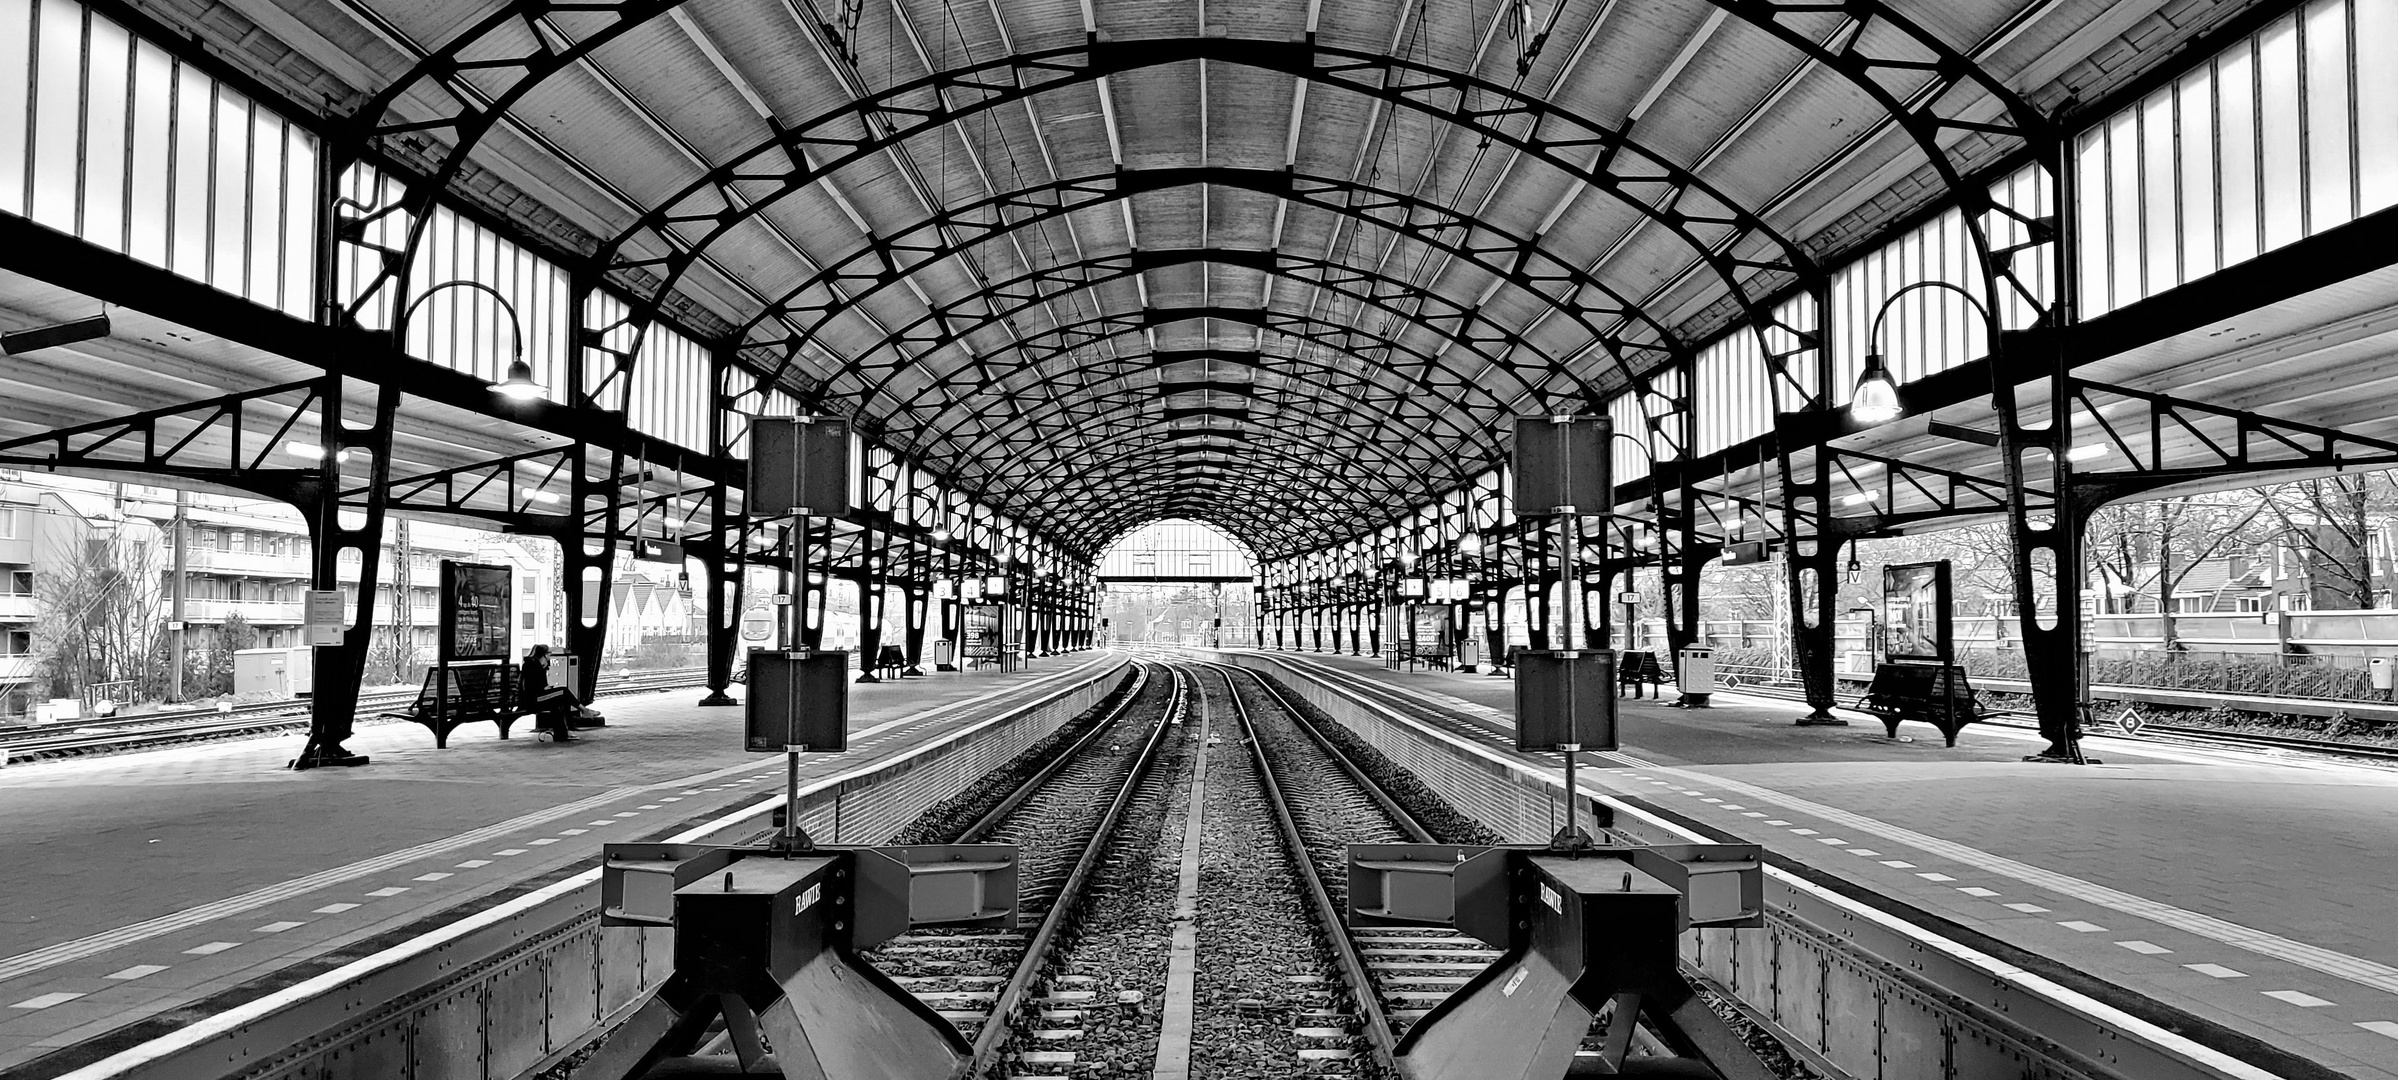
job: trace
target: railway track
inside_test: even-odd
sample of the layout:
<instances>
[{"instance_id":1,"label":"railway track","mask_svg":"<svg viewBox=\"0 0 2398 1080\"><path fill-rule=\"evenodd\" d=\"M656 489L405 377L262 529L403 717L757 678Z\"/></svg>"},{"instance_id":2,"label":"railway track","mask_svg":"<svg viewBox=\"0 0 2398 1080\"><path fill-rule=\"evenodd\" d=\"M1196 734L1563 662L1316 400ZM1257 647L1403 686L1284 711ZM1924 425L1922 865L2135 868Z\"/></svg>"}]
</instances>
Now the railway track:
<instances>
[{"instance_id":1,"label":"railway track","mask_svg":"<svg viewBox=\"0 0 2398 1080\"><path fill-rule=\"evenodd\" d=\"M2158 723L2152 721L2141 724L2136 732L2119 732L2126 737L2171 739L2216 746L2278 749L2398 762L2398 747L2338 740L2320 739ZM1734 672L1737 681L1727 684L1724 689L1751 695L1796 701L1804 700L1802 690L1758 673ZM1980 722L2025 729L2038 729L2035 716L2023 710L1993 709L1982 711Z\"/></svg>"},{"instance_id":2,"label":"railway track","mask_svg":"<svg viewBox=\"0 0 2398 1080\"><path fill-rule=\"evenodd\" d=\"M227 712L192 710L142 716L103 724L85 724L63 731L53 729L10 732L0 738L0 751L8 761L42 760L154 747L178 743L301 730L309 724L307 701L244 705ZM604 697L701 685L706 670L694 668L602 675L595 696ZM418 691L360 696L357 712L363 723L377 710L403 708L415 699Z\"/></svg>"},{"instance_id":3,"label":"railway track","mask_svg":"<svg viewBox=\"0 0 2398 1080\"><path fill-rule=\"evenodd\" d=\"M1139 896L1109 878L1134 864L1120 850L1139 851L1145 827L1157 824L1181 755L1170 736L1188 699L1182 676L1144 664L1132 689L1104 716L1003 800L945 839L955 843L1004 842L1019 845L1018 927L1004 930L938 929L907 933L869 952L868 959L957 1027L996 1076L1064 1075L1087 1045L1127 1039L1125 1020L1100 976L1074 973L1070 950L1105 933L1106 904Z\"/></svg>"}]
</instances>

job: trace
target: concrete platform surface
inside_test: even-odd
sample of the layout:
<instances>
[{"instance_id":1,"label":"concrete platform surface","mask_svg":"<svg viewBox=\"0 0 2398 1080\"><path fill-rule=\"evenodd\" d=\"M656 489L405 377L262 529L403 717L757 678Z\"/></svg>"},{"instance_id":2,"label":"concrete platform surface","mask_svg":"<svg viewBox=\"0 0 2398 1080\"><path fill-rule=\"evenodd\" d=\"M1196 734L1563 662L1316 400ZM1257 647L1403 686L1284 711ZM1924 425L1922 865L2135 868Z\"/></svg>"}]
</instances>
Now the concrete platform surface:
<instances>
[{"instance_id":1,"label":"concrete platform surface","mask_svg":"<svg viewBox=\"0 0 2398 1080\"><path fill-rule=\"evenodd\" d=\"M562 745L536 740L523 725L505 742L489 724L461 728L441 751L423 726L403 723L362 727L348 745L373 757L365 768L287 771L300 737L283 735L0 769L0 1039L0 1075L51 1052L377 937L445 910L590 864L601 843L654 839L782 792L783 757L742 752L740 708L697 708L697 687L602 700L609 723ZM1042 660L1014 674L956 673L853 687L850 752L803 758L802 779L873 763L1119 661L1112 653L1079 653Z\"/></svg>"},{"instance_id":2,"label":"concrete platform surface","mask_svg":"<svg viewBox=\"0 0 2398 1080\"><path fill-rule=\"evenodd\" d=\"M1930 726L1907 724L1893 741L1878 720L1848 712L1849 728L1795 728L1798 703L1733 693L1714 695L1715 708L1684 711L1652 700L1621 700L1618 752L1584 754L1579 779L1588 792L1624 796L1734 836L2140 996L2163 1002L2354 1078L2398 1080L2398 769L2299 754L2188 747L2132 738L2091 736L2083 746L2104 764L2080 767L2021 762L2045 743L2032 732L1977 724L1948 749ZM1387 671L1377 659L1326 654L1271 653L1335 680L1434 709L1447 731L1491 743L1512 743L1513 682L1483 674Z\"/></svg>"}]
</instances>

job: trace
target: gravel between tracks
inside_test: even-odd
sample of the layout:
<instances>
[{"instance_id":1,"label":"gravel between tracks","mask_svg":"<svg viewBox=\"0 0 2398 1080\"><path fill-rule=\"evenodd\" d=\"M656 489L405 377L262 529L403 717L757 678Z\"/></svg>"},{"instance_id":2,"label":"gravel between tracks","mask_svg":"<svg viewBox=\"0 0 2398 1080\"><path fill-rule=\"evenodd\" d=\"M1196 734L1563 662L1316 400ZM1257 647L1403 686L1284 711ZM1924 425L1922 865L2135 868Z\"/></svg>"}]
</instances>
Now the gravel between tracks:
<instances>
[{"instance_id":1,"label":"gravel between tracks","mask_svg":"<svg viewBox=\"0 0 2398 1080\"><path fill-rule=\"evenodd\" d=\"M1194 721L1170 732L1089 881L1081 916L1066 927L1041 993L1035 995L1036 1016L1018 1024L1010 1046L990 1075L1071 1075L1077 1078L1149 1076L1155 1061L1172 926L1179 851L1178 826L1187 811L1197 726ZM1077 1056L1070 1067L1015 1063L1023 1051L1056 1050L1062 1042ZM1049 1025L1080 1025L1080 1036L1052 1043L1032 1033ZM1043 1001L1060 993L1092 995L1088 999Z\"/></svg>"},{"instance_id":2,"label":"gravel between tracks","mask_svg":"<svg viewBox=\"0 0 2398 1080\"><path fill-rule=\"evenodd\" d=\"M1353 1037L1301 1038L1300 1029L1348 1029L1354 1025L1346 987L1308 909L1300 876L1294 867L1226 691L1225 674L1203 669L1198 675L1207 696L1215 745L1208 747L1210 776L1203 832L1195 1022L1192 1053L1193 1075L1211 1080L1248 1080L1326 1073L1352 1074L1365 1057ZM1301 1050L1349 1051L1355 1058L1302 1058Z\"/></svg>"}]
</instances>

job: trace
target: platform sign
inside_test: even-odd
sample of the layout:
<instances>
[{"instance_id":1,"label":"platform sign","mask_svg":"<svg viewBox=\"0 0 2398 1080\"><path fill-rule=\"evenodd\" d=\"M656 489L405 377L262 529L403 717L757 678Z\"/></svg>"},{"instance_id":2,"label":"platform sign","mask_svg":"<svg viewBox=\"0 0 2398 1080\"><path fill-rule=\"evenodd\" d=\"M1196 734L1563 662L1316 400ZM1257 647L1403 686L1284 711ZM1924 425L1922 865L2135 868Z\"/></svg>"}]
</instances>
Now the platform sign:
<instances>
[{"instance_id":1,"label":"platform sign","mask_svg":"<svg viewBox=\"0 0 2398 1080\"><path fill-rule=\"evenodd\" d=\"M303 622L305 629L305 644L311 646L337 646L341 644L347 628L343 612L343 595L339 589L319 590L304 590L303 599Z\"/></svg>"},{"instance_id":2,"label":"platform sign","mask_svg":"<svg viewBox=\"0 0 2398 1080\"><path fill-rule=\"evenodd\" d=\"M744 747L747 752L782 753L801 748L813 752L839 752L847 750L849 654L843 650L752 650L747 654L750 692L746 697Z\"/></svg>"},{"instance_id":3,"label":"platform sign","mask_svg":"<svg viewBox=\"0 0 2398 1080\"><path fill-rule=\"evenodd\" d=\"M1514 494L1518 514L1528 516L1544 515L1556 507L1572 506L1582 515L1600 515L1611 509L1613 480L1610 461L1612 421L1604 415L1578 415L1569 417L1523 416L1515 417Z\"/></svg>"},{"instance_id":4,"label":"platform sign","mask_svg":"<svg viewBox=\"0 0 2398 1080\"><path fill-rule=\"evenodd\" d=\"M1890 565L1884 568L1884 619L1886 655L1889 659L1952 663L1952 602L1949 560L1937 560L1932 562Z\"/></svg>"},{"instance_id":5,"label":"platform sign","mask_svg":"<svg viewBox=\"0 0 2398 1080\"><path fill-rule=\"evenodd\" d=\"M439 662L510 659L512 650L512 570L506 566L442 560L440 566L439 615Z\"/></svg>"}]
</instances>

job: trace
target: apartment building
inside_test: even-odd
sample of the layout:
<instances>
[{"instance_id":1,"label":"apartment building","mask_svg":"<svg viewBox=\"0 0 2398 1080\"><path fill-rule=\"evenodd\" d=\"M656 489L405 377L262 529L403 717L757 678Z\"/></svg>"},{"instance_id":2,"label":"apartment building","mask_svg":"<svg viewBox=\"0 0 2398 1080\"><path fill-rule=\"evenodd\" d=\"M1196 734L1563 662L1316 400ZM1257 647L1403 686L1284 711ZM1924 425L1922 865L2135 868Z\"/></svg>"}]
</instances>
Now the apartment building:
<instances>
[{"instance_id":1,"label":"apartment building","mask_svg":"<svg viewBox=\"0 0 2398 1080\"><path fill-rule=\"evenodd\" d=\"M32 701L58 692L37 651L45 608L72 601L74 576L112 570L122 580L111 603L145 632L182 637L187 652L210 648L224 623L236 616L255 631L254 647L297 647L303 643L302 602L313 564L305 523L297 512L278 503L207 493L178 493L167 488L0 470L0 721L24 716ZM387 531L377 585L375 646L388 651L400 642L419 664L432 661L437 647L438 564L445 559L497 562L514 568L520 594L516 649L557 638L556 553L549 542L440 524L395 520ZM174 539L179 524L184 536L182 618L174 619ZM356 601L356 559L340 567L346 599Z\"/></svg>"}]
</instances>

